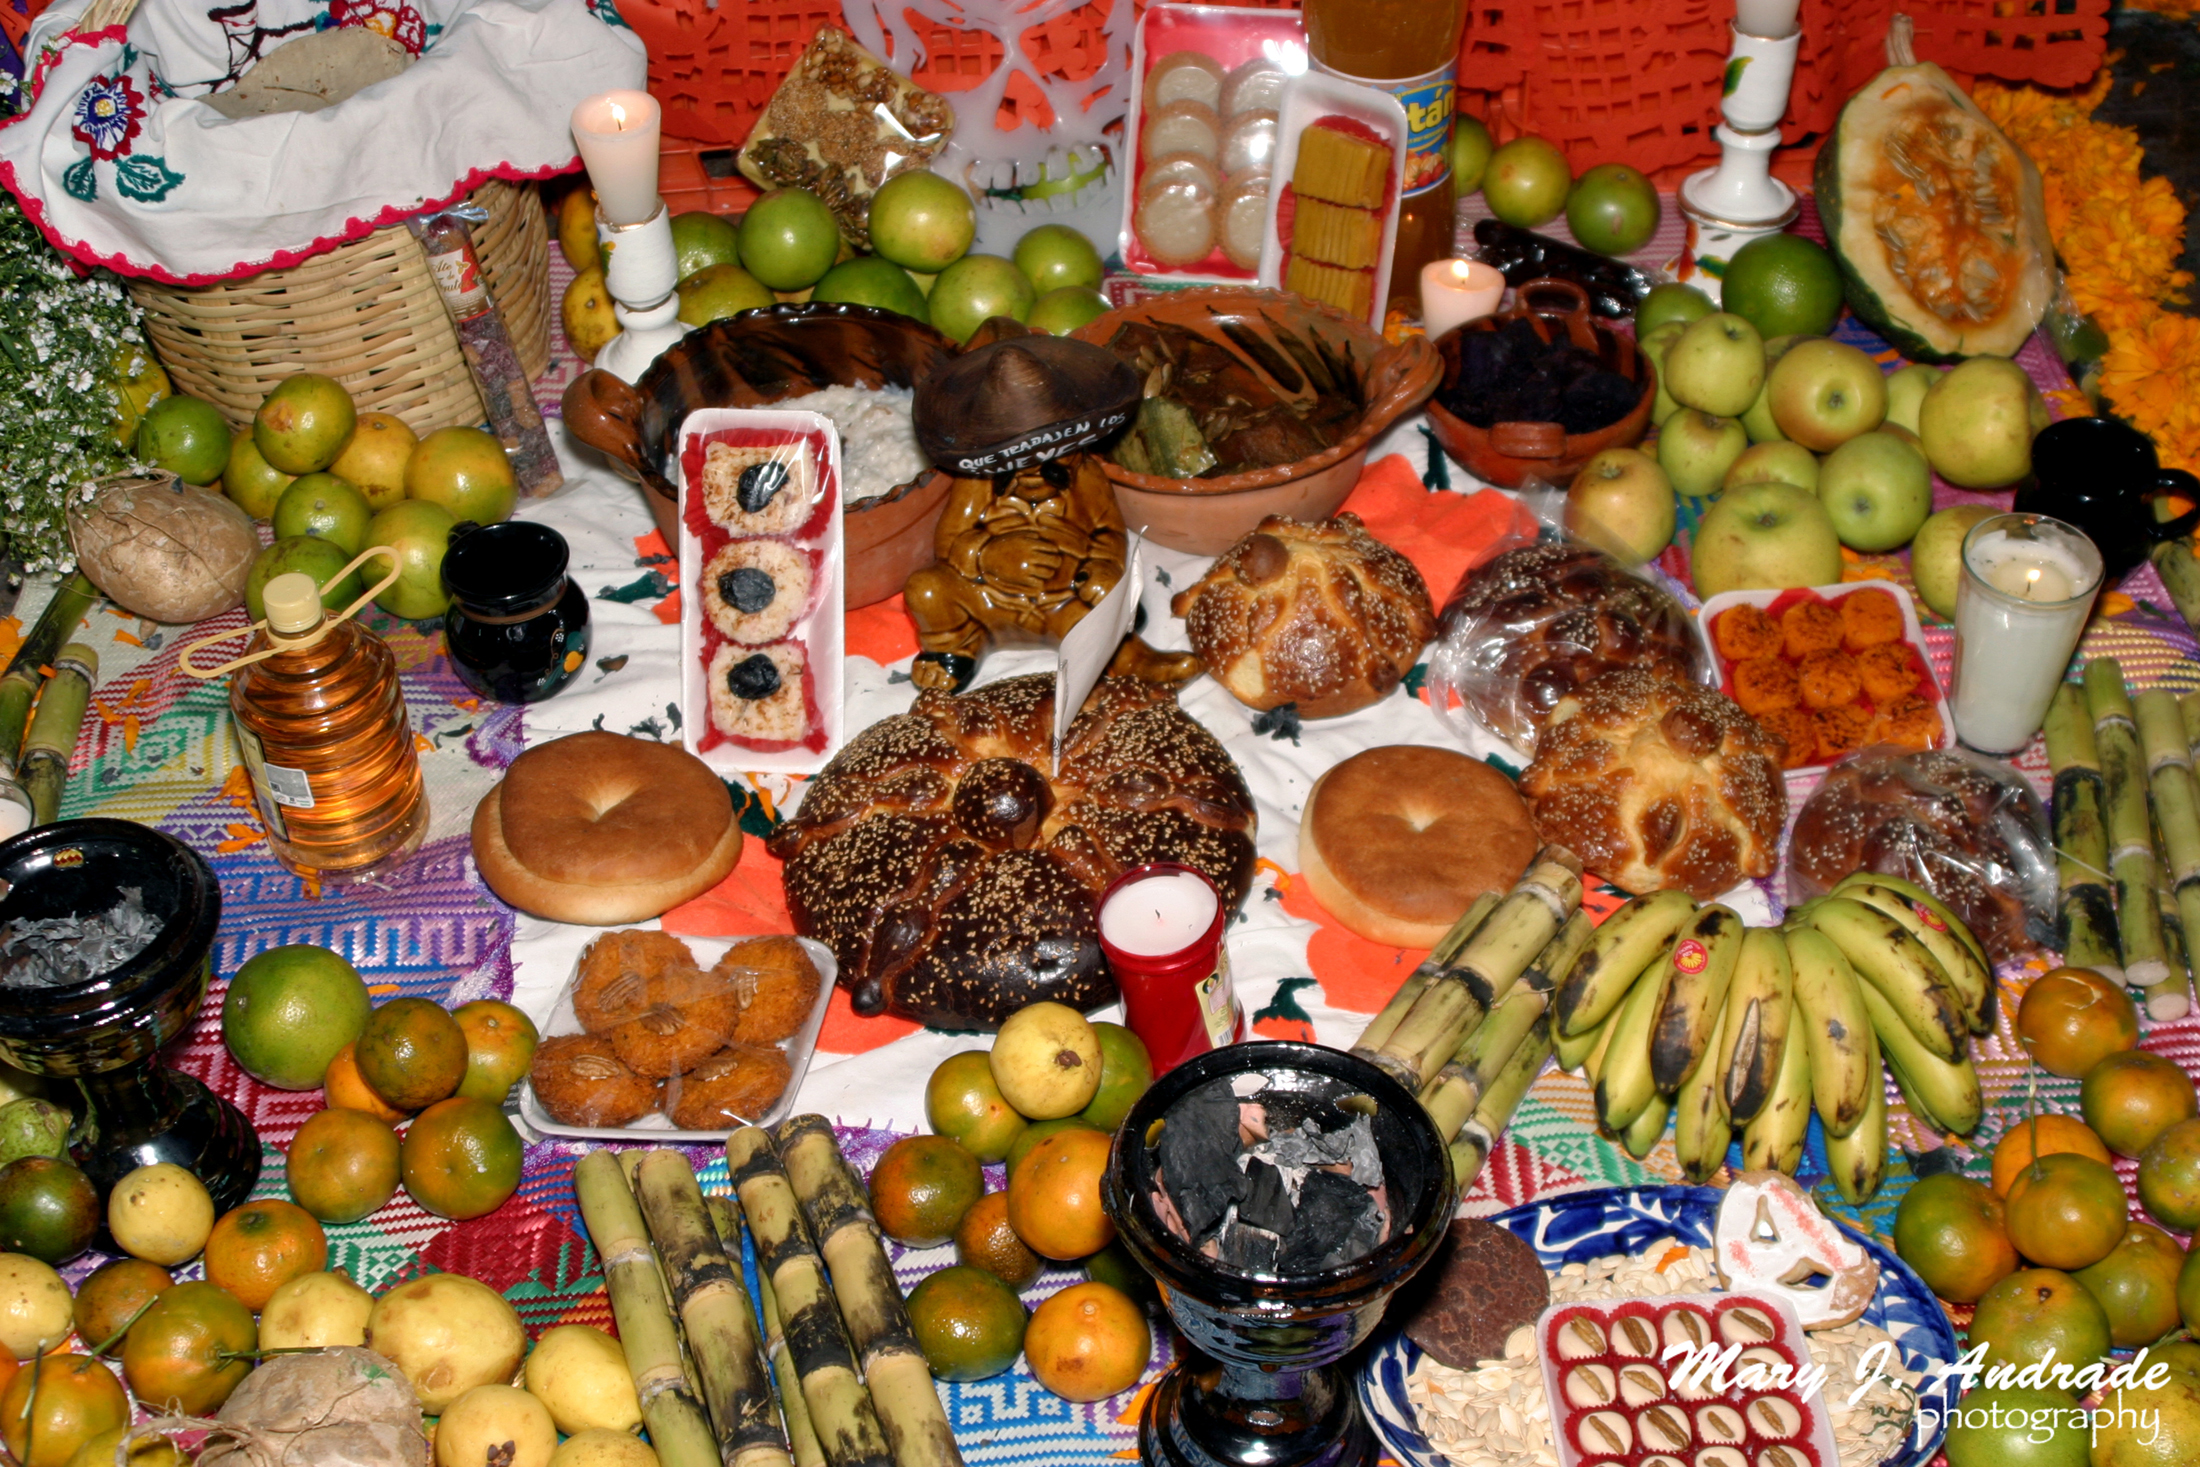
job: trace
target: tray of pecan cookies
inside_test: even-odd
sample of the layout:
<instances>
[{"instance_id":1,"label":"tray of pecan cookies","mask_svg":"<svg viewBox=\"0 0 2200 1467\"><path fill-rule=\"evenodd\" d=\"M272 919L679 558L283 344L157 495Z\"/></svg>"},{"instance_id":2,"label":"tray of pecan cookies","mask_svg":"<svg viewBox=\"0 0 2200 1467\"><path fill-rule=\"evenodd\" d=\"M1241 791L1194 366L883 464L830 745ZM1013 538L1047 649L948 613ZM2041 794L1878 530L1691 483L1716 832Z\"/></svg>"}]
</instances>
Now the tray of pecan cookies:
<instances>
[{"instance_id":1,"label":"tray of pecan cookies","mask_svg":"<svg viewBox=\"0 0 2200 1467\"><path fill-rule=\"evenodd\" d=\"M1948 747L1952 737L1947 704L1934 676L1913 601L1904 587L1886 581L1795 589L1726 592L1706 600L1699 616L1717 659L1722 691L1788 744L1784 770L1817 771L1862 748L1885 743L1920 750Z\"/></svg>"},{"instance_id":2,"label":"tray of pecan cookies","mask_svg":"<svg viewBox=\"0 0 2200 1467\"><path fill-rule=\"evenodd\" d=\"M790 1113L818 1041L838 970L832 951L817 941L785 935L689 939L650 928L603 932L585 948L546 1025L521 1096L521 1115L542 1134L602 1140L717 1141L742 1125L772 1125Z\"/></svg>"}]
</instances>

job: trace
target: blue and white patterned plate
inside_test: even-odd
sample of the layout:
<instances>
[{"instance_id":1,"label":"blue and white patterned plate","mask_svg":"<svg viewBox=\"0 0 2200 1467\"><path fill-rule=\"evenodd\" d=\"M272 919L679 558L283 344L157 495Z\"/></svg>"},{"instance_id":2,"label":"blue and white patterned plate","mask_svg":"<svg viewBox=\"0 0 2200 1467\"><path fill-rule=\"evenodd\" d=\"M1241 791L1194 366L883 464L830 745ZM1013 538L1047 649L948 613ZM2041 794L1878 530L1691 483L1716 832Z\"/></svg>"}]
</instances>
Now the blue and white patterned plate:
<instances>
[{"instance_id":1,"label":"blue and white patterned plate","mask_svg":"<svg viewBox=\"0 0 2200 1467\"><path fill-rule=\"evenodd\" d=\"M1609 1256L1638 1254L1658 1239L1669 1237L1693 1246L1711 1246L1721 1190L1683 1185L1585 1190L1503 1212L1489 1219L1531 1244L1547 1270ZM1919 1373L1954 1362L1959 1353L1953 1329L1937 1299L1908 1266L1876 1240L1847 1230L1881 1267L1880 1289L1862 1318L1892 1335L1906 1368ZM1423 1352L1401 1333L1391 1329L1375 1340L1359 1379L1360 1405L1401 1467L1447 1467L1447 1460L1421 1432L1407 1393L1407 1379ZM1922 1440L1913 1431L1904 1452L1888 1459L1888 1467L1924 1467L1939 1449L1947 1411L1962 1390L1959 1377L1943 1375L1928 1379L1920 1389L1920 1408L1933 1410L1935 1424Z\"/></svg>"}]
</instances>

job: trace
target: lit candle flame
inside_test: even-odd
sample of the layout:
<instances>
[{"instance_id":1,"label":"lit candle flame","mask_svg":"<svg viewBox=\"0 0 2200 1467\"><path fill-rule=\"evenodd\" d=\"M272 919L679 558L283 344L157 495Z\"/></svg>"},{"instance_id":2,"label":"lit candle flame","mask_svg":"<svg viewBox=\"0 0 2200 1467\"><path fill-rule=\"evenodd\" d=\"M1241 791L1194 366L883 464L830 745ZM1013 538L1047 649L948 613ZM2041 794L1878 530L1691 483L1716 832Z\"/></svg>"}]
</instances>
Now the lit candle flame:
<instances>
[{"instance_id":1,"label":"lit candle flame","mask_svg":"<svg viewBox=\"0 0 2200 1467\"><path fill-rule=\"evenodd\" d=\"M2034 567L2027 571L2026 594L2027 599L2033 598L2041 575L2039 567Z\"/></svg>"},{"instance_id":2,"label":"lit candle flame","mask_svg":"<svg viewBox=\"0 0 2200 1467\"><path fill-rule=\"evenodd\" d=\"M624 130L626 125L626 114L621 104L613 100L609 105L612 123L615 130Z\"/></svg>"}]
</instances>

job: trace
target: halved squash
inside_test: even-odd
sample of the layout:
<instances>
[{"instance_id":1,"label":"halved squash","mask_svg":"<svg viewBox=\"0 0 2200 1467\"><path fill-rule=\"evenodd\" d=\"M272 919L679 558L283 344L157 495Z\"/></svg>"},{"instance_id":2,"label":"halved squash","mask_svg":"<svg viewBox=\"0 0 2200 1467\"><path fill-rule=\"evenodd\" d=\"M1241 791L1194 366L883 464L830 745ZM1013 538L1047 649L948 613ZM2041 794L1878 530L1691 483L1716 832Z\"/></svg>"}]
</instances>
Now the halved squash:
<instances>
[{"instance_id":1,"label":"halved squash","mask_svg":"<svg viewBox=\"0 0 2200 1467\"><path fill-rule=\"evenodd\" d=\"M1829 244L1842 270L1847 300L1858 318L1913 360L1942 361L1977 355L2013 356L2037 326L2057 290L2056 268L2038 168L1938 65L1914 61L1908 17L1896 16L1887 42L1891 64L1846 103L1816 162L1814 189Z\"/></svg>"}]
</instances>

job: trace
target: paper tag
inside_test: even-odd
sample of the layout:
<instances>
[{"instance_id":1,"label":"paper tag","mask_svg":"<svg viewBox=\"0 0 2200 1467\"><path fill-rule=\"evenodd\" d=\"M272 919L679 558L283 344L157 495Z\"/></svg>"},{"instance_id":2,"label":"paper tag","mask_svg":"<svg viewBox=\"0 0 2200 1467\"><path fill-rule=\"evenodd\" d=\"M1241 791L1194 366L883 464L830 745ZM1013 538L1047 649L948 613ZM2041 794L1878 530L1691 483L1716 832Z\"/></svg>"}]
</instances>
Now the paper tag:
<instances>
[{"instance_id":1,"label":"paper tag","mask_svg":"<svg viewBox=\"0 0 2200 1467\"><path fill-rule=\"evenodd\" d=\"M1057 658L1053 755L1058 765L1069 727L1133 623L1142 587L1142 543L1137 535L1129 533L1125 570L1115 586L1060 640Z\"/></svg>"}]
</instances>

